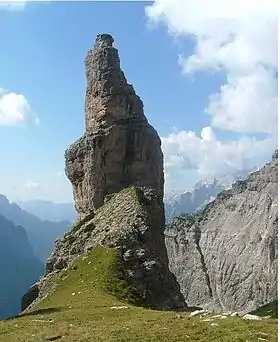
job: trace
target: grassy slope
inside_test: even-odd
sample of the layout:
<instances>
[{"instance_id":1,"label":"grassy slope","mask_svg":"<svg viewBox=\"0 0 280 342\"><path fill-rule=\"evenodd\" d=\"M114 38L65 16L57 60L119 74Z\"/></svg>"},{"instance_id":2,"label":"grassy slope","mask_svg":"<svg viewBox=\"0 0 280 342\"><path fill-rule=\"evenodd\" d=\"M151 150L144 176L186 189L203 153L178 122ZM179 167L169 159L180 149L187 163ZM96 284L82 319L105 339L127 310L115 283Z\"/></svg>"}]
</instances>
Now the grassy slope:
<instances>
[{"instance_id":1,"label":"grassy slope","mask_svg":"<svg viewBox=\"0 0 280 342\"><path fill-rule=\"evenodd\" d=\"M278 316L278 301L274 301L274 302L267 304L263 306L252 312L251 313L262 317L266 316L270 316L272 318L277 318Z\"/></svg>"},{"instance_id":2,"label":"grassy slope","mask_svg":"<svg viewBox=\"0 0 280 342\"><path fill-rule=\"evenodd\" d=\"M35 308L20 317L0 322L0 342L25 342L54 341L81 342L142 341L213 341L218 342L225 341L232 342L236 341L243 342L250 341L254 342L263 340L272 341L277 341L277 321L273 319L265 319L261 321L246 321L241 318L229 318L222 320L216 319L217 326L212 327L209 322L203 322L199 317L189 317L189 313L183 313L179 315L174 312L155 311L128 304L126 298L131 303L137 299L134 293L121 278L122 271L120 267L117 251L99 247L95 249L86 259L77 261L75 267L61 273L57 278L57 290ZM129 308L114 310L109 307L123 304Z\"/></svg>"}]
</instances>

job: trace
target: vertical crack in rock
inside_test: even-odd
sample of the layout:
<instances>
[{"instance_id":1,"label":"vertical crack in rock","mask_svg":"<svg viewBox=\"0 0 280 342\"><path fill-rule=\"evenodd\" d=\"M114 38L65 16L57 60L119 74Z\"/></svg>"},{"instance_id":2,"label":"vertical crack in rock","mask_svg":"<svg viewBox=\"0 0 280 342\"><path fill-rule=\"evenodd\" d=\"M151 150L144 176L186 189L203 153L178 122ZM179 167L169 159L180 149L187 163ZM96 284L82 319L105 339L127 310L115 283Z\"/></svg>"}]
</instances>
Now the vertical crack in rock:
<instances>
[{"instance_id":1,"label":"vertical crack in rock","mask_svg":"<svg viewBox=\"0 0 280 342\"><path fill-rule=\"evenodd\" d=\"M195 235L195 239L196 247L199 253L201 262L201 266L204 273L206 282L209 291L209 295L211 299L213 296L213 292L211 287L211 283L204 257L201 247L200 248L201 231L198 225L196 224L195 223L194 231Z\"/></svg>"}]
</instances>

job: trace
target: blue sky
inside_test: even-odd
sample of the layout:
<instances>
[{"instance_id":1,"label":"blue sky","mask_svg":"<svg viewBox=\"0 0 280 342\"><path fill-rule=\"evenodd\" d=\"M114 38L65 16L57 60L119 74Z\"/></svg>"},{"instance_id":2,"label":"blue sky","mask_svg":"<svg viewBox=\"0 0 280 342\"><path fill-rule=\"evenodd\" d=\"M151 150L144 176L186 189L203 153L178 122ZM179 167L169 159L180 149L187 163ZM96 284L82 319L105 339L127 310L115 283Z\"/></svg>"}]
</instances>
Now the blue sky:
<instances>
[{"instance_id":1,"label":"blue sky","mask_svg":"<svg viewBox=\"0 0 280 342\"><path fill-rule=\"evenodd\" d=\"M53 2L49 3L29 3L22 9L0 9L1 46L0 63L0 89L6 89L2 98L9 93L22 94L39 121L39 126L32 120L21 125L11 124L1 124L1 96L0 100L0 154L1 162L0 177L0 191L13 199L29 199L38 197L58 201L71 201L71 188L62 174L64 167L64 150L82 134L84 129L84 106L85 82L84 59L87 51L93 46L97 33L112 33L119 51L122 67L128 80L133 85L144 103L145 114L163 139L163 147L166 158L166 179L169 191L174 188L186 189L190 187L199 179L207 175L207 170L216 173L226 171L229 163L225 158L235 158L233 169L240 168L236 161L239 157L232 153L233 145L225 152L228 142L271 134L267 130L263 132L257 129L248 130L225 127L215 123L214 117L204 112L209 103L209 96L219 92L221 86L227 83L227 72L215 68L205 68L196 72L184 72L185 65L178 63L178 56L182 54L186 57L193 55L197 43L192 34L169 33L168 22L158 23L158 19L147 11L148 2ZM207 148L201 149L198 145L203 145L200 134L205 127L207 132L213 133L218 137L222 152L213 168L200 164L208 158L211 145L215 154L215 146L210 141ZM258 158L242 147L242 166L244 159L246 165L266 160L272 148L270 144L264 148L263 154ZM191 154L183 150L184 143L194 147ZM196 141L190 140L190 132L195 132ZM198 147L199 161L193 154ZM188 161L195 166L190 169L187 165ZM251 140L241 146L251 145Z\"/></svg>"}]
</instances>

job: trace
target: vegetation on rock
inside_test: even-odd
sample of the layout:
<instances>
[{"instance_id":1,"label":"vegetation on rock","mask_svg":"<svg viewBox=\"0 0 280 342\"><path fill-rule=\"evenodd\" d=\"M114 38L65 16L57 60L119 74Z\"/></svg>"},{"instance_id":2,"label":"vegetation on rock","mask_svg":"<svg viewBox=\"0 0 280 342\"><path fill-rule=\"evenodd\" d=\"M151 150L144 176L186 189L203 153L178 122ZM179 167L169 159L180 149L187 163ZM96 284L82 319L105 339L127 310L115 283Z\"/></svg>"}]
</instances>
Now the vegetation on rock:
<instances>
[{"instance_id":1,"label":"vegetation on rock","mask_svg":"<svg viewBox=\"0 0 280 342\"><path fill-rule=\"evenodd\" d=\"M116 342L126 341L145 342L194 341L207 342L211 341L226 342L239 342L243 341L254 342L263 338L267 341L273 342L277 341L277 323L275 319L265 319L258 321L246 321L240 317L217 318L213 320L214 324L209 321L204 321L204 317L191 317L187 311L177 314L173 312L152 310L131 304L138 299L134 292L122 277L122 271L119 266L119 255L117 250L97 246L88 256L78 259L72 267L58 275L54 274L51 281L56 282L55 291L36 306L26 311L20 316L0 322L0 342L27 342L50 341L85 342Z\"/></svg>"}]
</instances>

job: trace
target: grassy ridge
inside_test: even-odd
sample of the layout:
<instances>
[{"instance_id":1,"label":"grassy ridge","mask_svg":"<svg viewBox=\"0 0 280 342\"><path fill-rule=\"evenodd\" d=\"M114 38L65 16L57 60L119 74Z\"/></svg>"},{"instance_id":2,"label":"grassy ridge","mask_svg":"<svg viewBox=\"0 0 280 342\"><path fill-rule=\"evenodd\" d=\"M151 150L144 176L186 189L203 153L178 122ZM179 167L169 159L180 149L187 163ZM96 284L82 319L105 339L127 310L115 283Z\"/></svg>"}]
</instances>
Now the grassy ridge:
<instances>
[{"instance_id":1,"label":"grassy ridge","mask_svg":"<svg viewBox=\"0 0 280 342\"><path fill-rule=\"evenodd\" d=\"M126 283L122 276L122 270L118 252L108 248L98 247L85 259L79 259L71 269L61 272L56 279L57 284L55 292L30 311L26 311L24 315L10 320L0 322L0 342L28 342L51 341L83 342L154 341L179 341L254 342L263 340L277 342L277 321L273 319L265 319L261 321L246 321L241 318L216 319L217 326L211 326L210 321L203 321L198 317L190 317L188 313L180 313L151 310L133 305L138 301L137 292ZM124 306L127 308L114 309L113 306Z\"/></svg>"}]
</instances>

